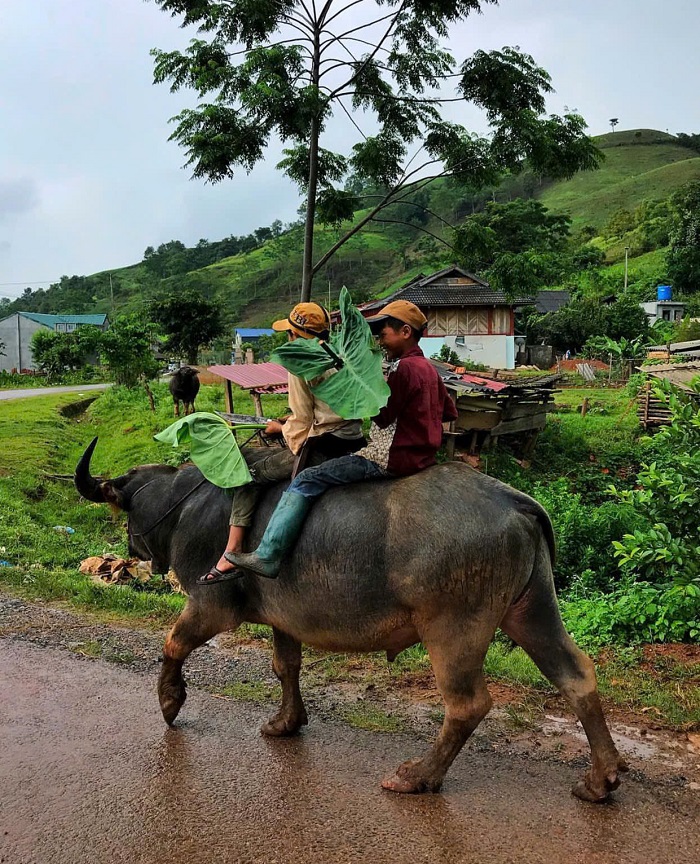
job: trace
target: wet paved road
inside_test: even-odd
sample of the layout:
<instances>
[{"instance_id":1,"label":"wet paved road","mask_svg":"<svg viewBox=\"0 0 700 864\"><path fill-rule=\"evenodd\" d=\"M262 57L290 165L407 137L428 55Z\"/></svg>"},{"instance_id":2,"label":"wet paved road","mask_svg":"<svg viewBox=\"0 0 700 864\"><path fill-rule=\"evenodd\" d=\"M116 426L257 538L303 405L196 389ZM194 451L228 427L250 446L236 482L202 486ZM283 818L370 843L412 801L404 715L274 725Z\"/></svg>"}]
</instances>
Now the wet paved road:
<instances>
[{"instance_id":1,"label":"wet paved road","mask_svg":"<svg viewBox=\"0 0 700 864\"><path fill-rule=\"evenodd\" d=\"M53 387L0 390L0 401L58 394L65 393L76 393L81 394L85 392L104 390L113 385L109 383L100 383L98 384L61 386Z\"/></svg>"},{"instance_id":2,"label":"wet paved road","mask_svg":"<svg viewBox=\"0 0 700 864\"><path fill-rule=\"evenodd\" d=\"M419 862L598 864L602 862L688 864L700 861L699 794L629 778L612 806L597 807L574 800L567 791L582 768L490 752L464 752L453 767L442 795L398 797L379 788L381 775L425 745L411 736L364 733L341 725L314 722L297 740L268 741L257 734L268 709L218 698L192 689L178 729L164 727L155 701L154 680L107 663L80 658L66 652L0 639L0 860L5 864L186 864L353 862L404 864Z\"/></svg>"}]
</instances>

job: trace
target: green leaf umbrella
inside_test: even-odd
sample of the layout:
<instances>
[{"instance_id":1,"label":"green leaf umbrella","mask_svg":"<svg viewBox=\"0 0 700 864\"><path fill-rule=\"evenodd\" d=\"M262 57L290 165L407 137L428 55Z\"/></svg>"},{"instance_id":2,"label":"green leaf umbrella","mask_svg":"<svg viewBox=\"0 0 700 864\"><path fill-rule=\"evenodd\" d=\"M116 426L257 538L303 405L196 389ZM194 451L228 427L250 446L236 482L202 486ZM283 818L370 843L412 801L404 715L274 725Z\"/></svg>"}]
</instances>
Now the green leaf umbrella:
<instances>
[{"instance_id":1,"label":"green leaf umbrella","mask_svg":"<svg viewBox=\"0 0 700 864\"><path fill-rule=\"evenodd\" d=\"M231 428L220 416L206 412L196 412L178 420L161 432L154 436L156 440L172 444L174 448L189 443L191 459L209 482L223 488L231 488L245 485L251 481L251 475ZM244 426L238 426L237 429L260 429L265 428L264 424L251 424Z\"/></svg>"}]
</instances>

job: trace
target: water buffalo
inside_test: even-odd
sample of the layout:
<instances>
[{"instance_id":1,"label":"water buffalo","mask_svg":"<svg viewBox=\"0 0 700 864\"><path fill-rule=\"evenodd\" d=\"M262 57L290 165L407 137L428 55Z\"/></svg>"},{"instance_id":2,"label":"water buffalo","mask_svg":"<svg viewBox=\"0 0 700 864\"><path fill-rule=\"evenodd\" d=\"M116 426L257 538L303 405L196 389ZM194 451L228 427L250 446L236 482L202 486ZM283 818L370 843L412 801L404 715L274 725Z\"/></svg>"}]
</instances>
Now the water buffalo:
<instances>
[{"instance_id":1,"label":"water buffalo","mask_svg":"<svg viewBox=\"0 0 700 864\"><path fill-rule=\"evenodd\" d=\"M89 474L94 439L76 468L76 488L88 500L108 503L127 512L130 554L152 561L157 572L173 567L189 596L186 607L166 638L158 691L163 717L171 725L187 697L181 668L189 653L221 631L233 630L244 621L271 625L274 639L273 668L283 687L280 710L261 728L264 735L294 735L308 720L299 687L302 642L326 651L386 652L389 659L421 640L427 649L445 706L444 723L435 743L422 758L405 762L381 785L397 792L437 791L454 759L492 704L481 669L486 652L498 626L523 648L571 704L583 726L591 746L592 766L572 792L589 801L603 801L619 783L619 773L627 768L614 746L601 709L592 661L576 647L562 625L551 575L555 539L548 515L533 499L460 463L441 464L408 478L355 485L326 493L314 507L295 550L276 581L251 576L214 586L198 586L195 580L217 560L228 534L229 494L205 481L195 466L144 465L115 479L99 482ZM284 485L272 488L261 502L248 542L254 549Z\"/></svg>"},{"instance_id":2,"label":"water buffalo","mask_svg":"<svg viewBox=\"0 0 700 864\"><path fill-rule=\"evenodd\" d=\"M185 415L195 412L194 403L200 387L200 382L198 376L198 370L188 366L184 366L175 371L169 383L169 389L173 397L174 405L174 415L180 417L180 407L179 403L182 401Z\"/></svg>"}]
</instances>

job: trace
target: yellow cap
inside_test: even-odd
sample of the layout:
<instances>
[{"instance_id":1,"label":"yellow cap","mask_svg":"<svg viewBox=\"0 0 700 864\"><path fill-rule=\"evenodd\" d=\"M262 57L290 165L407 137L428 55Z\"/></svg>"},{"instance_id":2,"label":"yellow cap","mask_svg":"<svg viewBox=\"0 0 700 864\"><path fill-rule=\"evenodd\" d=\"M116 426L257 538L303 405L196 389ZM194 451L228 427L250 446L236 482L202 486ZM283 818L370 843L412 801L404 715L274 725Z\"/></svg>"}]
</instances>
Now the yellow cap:
<instances>
[{"instance_id":1,"label":"yellow cap","mask_svg":"<svg viewBox=\"0 0 700 864\"><path fill-rule=\"evenodd\" d=\"M420 332L427 326L427 318L416 305L408 301L402 300L395 300L388 304L379 314L367 318L366 320L371 323L379 322L390 317L394 318L410 326Z\"/></svg>"},{"instance_id":2,"label":"yellow cap","mask_svg":"<svg viewBox=\"0 0 700 864\"><path fill-rule=\"evenodd\" d=\"M311 338L325 336L330 328L330 316L325 308L315 303L298 303L291 311L288 317L274 322L271 327L276 331L292 331L297 335L303 338Z\"/></svg>"}]
</instances>

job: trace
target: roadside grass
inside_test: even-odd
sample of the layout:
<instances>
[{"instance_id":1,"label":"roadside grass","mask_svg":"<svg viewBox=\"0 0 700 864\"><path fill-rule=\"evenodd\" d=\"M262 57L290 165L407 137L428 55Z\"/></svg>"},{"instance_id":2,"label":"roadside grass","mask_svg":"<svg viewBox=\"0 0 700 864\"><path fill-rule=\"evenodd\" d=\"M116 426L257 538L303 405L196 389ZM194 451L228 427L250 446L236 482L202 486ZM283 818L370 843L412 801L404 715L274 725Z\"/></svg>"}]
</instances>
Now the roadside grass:
<instances>
[{"instance_id":1,"label":"roadside grass","mask_svg":"<svg viewBox=\"0 0 700 864\"><path fill-rule=\"evenodd\" d=\"M244 681L240 682L232 682L216 689L216 694L233 699L250 702L257 704L262 704L279 701L281 698L281 687L262 681Z\"/></svg>"},{"instance_id":2,"label":"roadside grass","mask_svg":"<svg viewBox=\"0 0 700 864\"><path fill-rule=\"evenodd\" d=\"M184 455L152 440L152 435L172 421L169 397L164 385L154 385L157 413L148 412L146 393L111 390L90 406L86 415L69 421L58 410L76 398L69 394L0 404L0 559L9 563L0 567L0 583L19 596L65 604L110 620L164 627L172 623L184 606L185 597L173 593L96 584L77 570L84 557L107 552L126 555L125 533L122 521L112 521L105 507L79 500L71 482L56 477L71 474L83 448L98 431L100 438L94 473L118 474L134 465L149 461L182 460ZM599 683L604 697L627 710L645 712L657 722L676 728L700 727L700 674L696 665L671 664L659 669L640 664L636 649L609 649L599 657ZM309 684L349 683L391 689L404 677L427 675L430 665L425 648L413 645L389 665L383 655L325 655L305 650L304 675ZM592 390L591 397L609 407L609 412L582 417L574 412L560 414L559 445L562 427L572 433L566 449L585 455L589 447L597 454L628 446L631 430L626 425L623 391ZM489 679L523 688L523 699L554 692L525 654L497 639L486 656L485 670ZM349 711L347 722L366 728L392 728L392 723L368 700ZM233 687L231 697L274 699L273 685L250 683ZM197 407L208 411L224 405L221 388L205 386ZM269 628L247 624L239 633L242 640L271 641ZM264 402L266 414L282 414L287 400L280 396ZM560 405L575 406L586 391L559 394ZM236 392L236 411L252 413L251 398ZM73 527L74 534L67 534L60 526ZM98 650L88 644L82 654ZM551 452L557 447L556 437L549 445ZM112 662L131 662L127 656Z\"/></svg>"}]
</instances>

